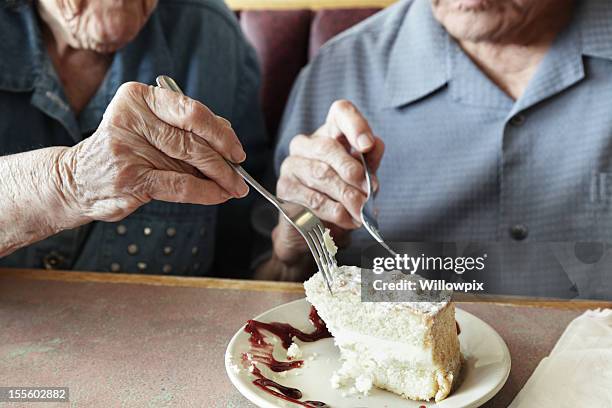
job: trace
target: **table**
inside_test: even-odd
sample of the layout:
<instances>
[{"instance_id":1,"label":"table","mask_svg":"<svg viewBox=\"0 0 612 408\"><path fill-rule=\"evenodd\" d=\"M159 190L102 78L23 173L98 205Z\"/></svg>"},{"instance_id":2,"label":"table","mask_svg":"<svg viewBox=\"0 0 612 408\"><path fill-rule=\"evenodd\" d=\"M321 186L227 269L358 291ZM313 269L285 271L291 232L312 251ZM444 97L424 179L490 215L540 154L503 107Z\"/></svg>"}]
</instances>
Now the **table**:
<instances>
[{"instance_id":1,"label":"table","mask_svg":"<svg viewBox=\"0 0 612 408\"><path fill-rule=\"evenodd\" d=\"M212 407L233 408L253 406L236 391L225 374L224 353L228 341L246 320L274 306L303 297L301 285L294 283L100 273L0 269L0 386L67 386L70 390L71 407ZM462 303L458 306L478 316L497 330L508 344L512 357L512 369L506 385L485 407L506 407L521 388L542 358L547 355L568 323L588 308L612 307L610 302L573 302L504 301ZM35 407L69 406L65 404L41 404ZM18 405L0 402L0 408Z\"/></svg>"}]
</instances>

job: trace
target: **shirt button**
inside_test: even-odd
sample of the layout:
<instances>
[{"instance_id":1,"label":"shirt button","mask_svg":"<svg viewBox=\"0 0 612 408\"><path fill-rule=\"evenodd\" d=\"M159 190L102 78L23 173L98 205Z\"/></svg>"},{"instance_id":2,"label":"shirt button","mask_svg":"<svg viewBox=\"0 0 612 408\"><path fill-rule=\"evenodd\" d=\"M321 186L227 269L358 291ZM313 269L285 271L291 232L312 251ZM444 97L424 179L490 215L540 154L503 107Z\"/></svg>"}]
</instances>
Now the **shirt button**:
<instances>
[{"instance_id":1,"label":"shirt button","mask_svg":"<svg viewBox=\"0 0 612 408\"><path fill-rule=\"evenodd\" d=\"M119 263L113 262L110 266L110 270L113 272L119 272L121 268Z\"/></svg>"},{"instance_id":2,"label":"shirt button","mask_svg":"<svg viewBox=\"0 0 612 408\"><path fill-rule=\"evenodd\" d=\"M51 270L54 269L58 269L62 263L64 259L64 257L54 251L53 251L43 257L43 262L45 269Z\"/></svg>"},{"instance_id":3,"label":"shirt button","mask_svg":"<svg viewBox=\"0 0 612 408\"><path fill-rule=\"evenodd\" d=\"M127 232L127 227L125 225L121 224L116 227L116 231L118 235L125 235Z\"/></svg>"},{"instance_id":4,"label":"shirt button","mask_svg":"<svg viewBox=\"0 0 612 408\"><path fill-rule=\"evenodd\" d=\"M168 264L164 264L162 269L163 273L169 274L172 270L172 266Z\"/></svg>"},{"instance_id":5,"label":"shirt button","mask_svg":"<svg viewBox=\"0 0 612 408\"><path fill-rule=\"evenodd\" d=\"M152 229L149 227L145 227L143 231L144 235L146 236L150 236L152 232Z\"/></svg>"},{"instance_id":6,"label":"shirt button","mask_svg":"<svg viewBox=\"0 0 612 408\"><path fill-rule=\"evenodd\" d=\"M510 124L513 126L518 126L516 127L523 125L526 119L526 118L524 114L517 114L510 119Z\"/></svg>"},{"instance_id":7,"label":"shirt button","mask_svg":"<svg viewBox=\"0 0 612 408\"><path fill-rule=\"evenodd\" d=\"M192 255L195 255L193 256L197 255L198 251L198 247L196 246L194 246L191 251Z\"/></svg>"},{"instance_id":8,"label":"shirt button","mask_svg":"<svg viewBox=\"0 0 612 408\"><path fill-rule=\"evenodd\" d=\"M206 231L205 227L201 227L199 231L200 235L200 236L204 236Z\"/></svg>"},{"instance_id":9,"label":"shirt button","mask_svg":"<svg viewBox=\"0 0 612 408\"><path fill-rule=\"evenodd\" d=\"M527 237L528 233L528 229L525 225L521 224L516 224L510 228L510 235L513 239L518 241L523 240Z\"/></svg>"},{"instance_id":10,"label":"shirt button","mask_svg":"<svg viewBox=\"0 0 612 408\"><path fill-rule=\"evenodd\" d=\"M165 255L169 255L173 252L173 248L170 246L165 246L163 249L164 256Z\"/></svg>"},{"instance_id":11,"label":"shirt button","mask_svg":"<svg viewBox=\"0 0 612 408\"><path fill-rule=\"evenodd\" d=\"M176 229L174 227L170 227L166 229L166 235L169 237L174 237L176 234Z\"/></svg>"},{"instance_id":12,"label":"shirt button","mask_svg":"<svg viewBox=\"0 0 612 408\"><path fill-rule=\"evenodd\" d=\"M137 264L137 268L141 271L142 271L146 270L147 266L147 263L145 262L138 262Z\"/></svg>"},{"instance_id":13,"label":"shirt button","mask_svg":"<svg viewBox=\"0 0 612 408\"><path fill-rule=\"evenodd\" d=\"M128 244L127 250L128 254L133 255L137 254L139 250L138 246L135 244L130 244L129 246Z\"/></svg>"}]
</instances>

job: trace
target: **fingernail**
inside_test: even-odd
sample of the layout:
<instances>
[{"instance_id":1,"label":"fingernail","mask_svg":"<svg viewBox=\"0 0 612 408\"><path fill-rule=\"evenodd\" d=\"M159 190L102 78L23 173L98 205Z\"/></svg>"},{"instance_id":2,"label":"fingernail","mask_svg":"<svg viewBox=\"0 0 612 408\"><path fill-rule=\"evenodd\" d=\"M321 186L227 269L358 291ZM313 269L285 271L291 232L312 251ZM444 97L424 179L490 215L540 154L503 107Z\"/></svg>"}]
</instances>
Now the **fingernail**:
<instances>
[{"instance_id":1,"label":"fingernail","mask_svg":"<svg viewBox=\"0 0 612 408\"><path fill-rule=\"evenodd\" d=\"M370 148L372 145L372 141L370 137L366 134L362 134L358 136L357 141L358 147L363 150Z\"/></svg>"},{"instance_id":2,"label":"fingernail","mask_svg":"<svg viewBox=\"0 0 612 408\"><path fill-rule=\"evenodd\" d=\"M243 182L241 182L236 191L236 193L235 197L240 198L245 197L249 192L249 187Z\"/></svg>"},{"instance_id":3,"label":"fingernail","mask_svg":"<svg viewBox=\"0 0 612 408\"><path fill-rule=\"evenodd\" d=\"M371 182L372 182L373 190L376 192L378 192L380 186L379 183L378 178L374 175L372 175Z\"/></svg>"},{"instance_id":4,"label":"fingernail","mask_svg":"<svg viewBox=\"0 0 612 408\"><path fill-rule=\"evenodd\" d=\"M235 163L238 163L243 162L246 158L246 154L240 144L236 144L232 149L231 155L232 159Z\"/></svg>"},{"instance_id":5,"label":"fingernail","mask_svg":"<svg viewBox=\"0 0 612 408\"><path fill-rule=\"evenodd\" d=\"M234 197L234 196L226 192L225 192L221 193L221 195L222 199L227 200L228 200Z\"/></svg>"}]
</instances>

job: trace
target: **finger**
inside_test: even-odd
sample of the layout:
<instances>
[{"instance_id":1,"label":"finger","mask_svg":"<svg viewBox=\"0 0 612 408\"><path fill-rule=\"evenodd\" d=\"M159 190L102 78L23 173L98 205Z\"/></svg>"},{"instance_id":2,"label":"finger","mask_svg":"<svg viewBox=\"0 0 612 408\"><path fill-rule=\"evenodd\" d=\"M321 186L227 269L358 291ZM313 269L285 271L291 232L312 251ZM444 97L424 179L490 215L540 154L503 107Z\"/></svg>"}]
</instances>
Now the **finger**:
<instances>
[{"instance_id":1,"label":"finger","mask_svg":"<svg viewBox=\"0 0 612 408\"><path fill-rule=\"evenodd\" d=\"M187 163L196 168L204 175L215 181L218 184L226 191L231 193L237 198L243 197L248 194L249 189L244 181L229 165L205 140L190 132L187 132L164 123L160 123L153 131L156 134L149 137L150 141L154 146L167 155L173 158Z\"/></svg>"},{"instance_id":2,"label":"finger","mask_svg":"<svg viewBox=\"0 0 612 408\"><path fill-rule=\"evenodd\" d=\"M359 160L354 157L336 140L324 137L298 135L291 140L289 147L290 155L315 160L322 161L330 165L342 179L354 187L360 189L367 194L367 186L365 180L365 170Z\"/></svg>"},{"instance_id":3,"label":"finger","mask_svg":"<svg viewBox=\"0 0 612 408\"><path fill-rule=\"evenodd\" d=\"M150 110L162 121L168 124L194 134L206 140L210 146L225 158L237 163L244 161L246 155L238 138L226 120L217 116L201 103L188 97L169 90L156 87L149 86L142 90L143 99Z\"/></svg>"},{"instance_id":4,"label":"finger","mask_svg":"<svg viewBox=\"0 0 612 408\"><path fill-rule=\"evenodd\" d=\"M322 130L327 133L327 137L336 138L345 137L353 148L363 153L368 152L374 147L375 139L371 128L368 122L359 110L350 102L346 100L337 100L331 106L324 126Z\"/></svg>"},{"instance_id":5,"label":"finger","mask_svg":"<svg viewBox=\"0 0 612 408\"><path fill-rule=\"evenodd\" d=\"M279 179L277 187L277 193L280 198L301 204L313 211L316 216L323 220L339 226L345 229L353 229L357 228L355 222L343 205L333 200L329 197L317 191L311 189L300 183L297 179L285 177Z\"/></svg>"},{"instance_id":6,"label":"finger","mask_svg":"<svg viewBox=\"0 0 612 408\"><path fill-rule=\"evenodd\" d=\"M210 205L219 204L224 202L231 198L231 195L224 190L215 182L198 178L192 175L170 171L156 170L152 170L147 175L146 192L152 199L171 202Z\"/></svg>"},{"instance_id":7,"label":"finger","mask_svg":"<svg viewBox=\"0 0 612 408\"><path fill-rule=\"evenodd\" d=\"M289 177L293 176L302 184L311 189L325 194L335 201L343 205L358 226L361 225L360 220L360 211L362 206L366 199L366 195L358 189L345 182L331 166L325 162L303 158L298 156L290 156L283 162L281 171Z\"/></svg>"},{"instance_id":8,"label":"finger","mask_svg":"<svg viewBox=\"0 0 612 408\"><path fill-rule=\"evenodd\" d=\"M295 262L296 255L300 255L309 250L306 242L302 236L282 215L279 215L279 222L272 232L272 241L274 251L279 259L286 262Z\"/></svg>"},{"instance_id":9,"label":"finger","mask_svg":"<svg viewBox=\"0 0 612 408\"><path fill-rule=\"evenodd\" d=\"M380 165L385 149L385 145L383 140L379 137L375 136L374 138L375 142L374 143L374 147L364 156L369 167L372 172L376 172Z\"/></svg>"}]
</instances>

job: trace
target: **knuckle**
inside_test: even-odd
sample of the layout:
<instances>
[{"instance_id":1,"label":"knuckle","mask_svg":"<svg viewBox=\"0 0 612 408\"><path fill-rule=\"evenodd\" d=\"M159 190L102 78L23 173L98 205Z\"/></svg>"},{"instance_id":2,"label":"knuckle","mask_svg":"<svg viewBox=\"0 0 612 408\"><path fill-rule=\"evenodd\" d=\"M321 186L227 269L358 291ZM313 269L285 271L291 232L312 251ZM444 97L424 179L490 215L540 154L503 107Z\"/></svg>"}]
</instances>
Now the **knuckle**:
<instances>
[{"instance_id":1,"label":"knuckle","mask_svg":"<svg viewBox=\"0 0 612 408\"><path fill-rule=\"evenodd\" d=\"M204 105L197 101L186 96L182 96L179 103L183 106L185 118L189 120L198 123L202 123L209 119Z\"/></svg>"},{"instance_id":2,"label":"knuckle","mask_svg":"<svg viewBox=\"0 0 612 408\"><path fill-rule=\"evenodd\" d=\"M292 173L293 163L293 161L291 157L287 157L281 164L280 169L280 174L281 178L288 175Z\"/></svg>"},{"instance_id":3,"label":"knuckle","mask_svg":"<svg viewBox=\"0 0 612 408\"><path fill-rule=\"evenodd\" d=\"M345 160L340 166L341 172L346 179L352 181L359 180L364 171L360 165L351 160Z\"/></svg>"},{"instance_id":4,"label":"knuckle","mask_svg":"<svg viewBox=\"0 0 612 408\"><path fill-rule=\"evenodd\" d=\"M289 146L289 154L291 155L295 155L299 149L302 144L308 139L308 136L307 136L303 134L298 134L300 135L297 135L290 141Z\"/></svg>"},{"instance_id":5,"label":"knuckle","mask_svg":"<svg viewBox=\"0 0 612 408\"><path fill-rule=\"evenodd\" d=\"M312 164L312 174L314 178L321 180L326 180L332 177L333 174L333 170L330 165L324 162L317 162Z\"/></svg>"},{"instance_id":6,"label":"knuckle","mask_svg":"<svg viewBox=\"0 0 612 408\"><path fill-rule=\"evenodd\" d=\"M346 213L343 206L340 203L334 202L329 204L329 213L331 221L338 224L344 222L346 217L345 218L345 213Z\"/></svg>"},{"instance_id":7,"label":"knuckle","mask_svg":"<svg viewBox=\"0 0 612 408\"><path fill-rule=\"evenodd\" d=\"M340 99L335 101L334 101L330 109L330 111L334 112L335 113L342 113L351 112L355 110L355 108L353 104L349 101L345 99Z\"/></svg>"},{"instance_id":8,"label":"knuckle","mask_svg":"<svg viewBox=\"0 0 612 408\"><path fill-rule=\"evenodd\" d=\"M277 194L280 198L285 199L287 198L286 195L289 190L289 180L285 177L281 176L278 180L276 186Z\"/></svg>"},{"instance_id":9,"label":"knuckle","mask_svg":"<svg viewBox=\"0 0 612 408\"><path fill-rule=\"evenodd\" d=\"M173 178L170 188L173 194L177 199L182 201L187 195L187 178L183 176Z\"/></svg>"},{"instance_id":10,"label":"knuckle","mask_svg":"<svg viewBox=\"0 0 612 408\"><path fill-rule=\"evenodd\" d=\"M307 195L306 200L307 204L309 208L313 210L317 210L321 209L325 201L325 199L323 195L315 191L312 191Z\"/></svg>"},{"instance_id":11,"label":"knuckle","mask_svg":"<svg viewBox=\"0 0 612 408\"><path fill-rule=\"evenodd\" d=\"M125 97L133 95L139 92L142 92L146 85L134 81L126 82L121 84L116 93L117 96Z\"/></svg>"},{"instance_id":12,"label":"knuckle","mask_svg":"<svg viewBox=\"0 0 612 408\"><path fill-rule=\"evenodd\" d=\"M345 187L341 194L344 200L348 202L353 202L357 200L358 196L357 192L352 188L352 187L346 186Z\"/></svg>"}]
</instances>

